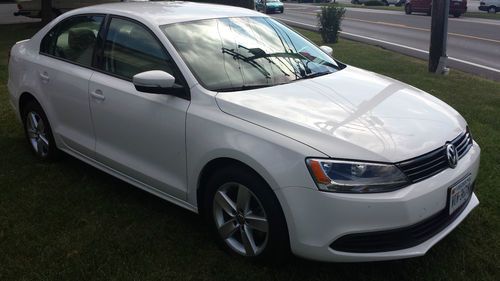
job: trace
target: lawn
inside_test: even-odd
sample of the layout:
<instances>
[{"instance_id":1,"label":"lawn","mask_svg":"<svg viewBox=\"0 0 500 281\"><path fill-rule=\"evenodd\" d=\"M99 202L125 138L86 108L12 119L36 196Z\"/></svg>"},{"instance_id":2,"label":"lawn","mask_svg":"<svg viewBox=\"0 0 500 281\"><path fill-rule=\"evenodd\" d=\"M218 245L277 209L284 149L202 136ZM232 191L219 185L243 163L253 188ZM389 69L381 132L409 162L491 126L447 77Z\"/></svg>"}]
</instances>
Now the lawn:
<instances>
[{"instance_id":1,"label":"lawn","mask_svg":"<svg viewBox=\"0 0 500 281\"><path fill-rule=\"evenodd\" d=\"M481 204L460 226L423 257L400 261L354 264L334 264L320 263L293 258L283 267L270 267L250 263L230 257L217 248L207 229L198 216L157 198L103 173L68 156L54 164L42 164L34 160L23 137L22 129L8 103L6 62L8 48L17 40L27 38L37 30L37 25L0 25L0 276L0 280L230 280L490 280L500 280L500 83L487 80L453 70L447 77L428 74L426 62L371 46L344 40L333 46L335 56L346 63L378 72L403 81L427 91L455 107L468 121L476 140L482 147L481 167L476 189ZM306 31L300 31L318 43L318 34Z\"/></svg>"}]
</instances>

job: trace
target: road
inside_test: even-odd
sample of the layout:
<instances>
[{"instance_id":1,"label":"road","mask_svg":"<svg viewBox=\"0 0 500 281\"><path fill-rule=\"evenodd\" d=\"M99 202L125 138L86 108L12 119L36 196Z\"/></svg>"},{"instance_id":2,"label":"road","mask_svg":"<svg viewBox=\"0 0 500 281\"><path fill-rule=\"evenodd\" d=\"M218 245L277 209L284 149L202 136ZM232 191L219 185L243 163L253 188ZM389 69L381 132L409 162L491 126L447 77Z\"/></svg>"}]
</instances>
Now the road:
<instances>
[{"instance_id":1,"label":"road","mask_svg":"<svg viewBox=\"0 0 500 281\"><path fill-rule=\"evenodd\" d=\"M431 18L425 15L406 15L402 12L396 11L364 9L360 8L348 8L342 24L342 37L375 45L427 60L430 37L430 22ZM448 49L447 53L449 57L448 63L450 67L477 74L491 79L500 80L500 20L490 20L474 18L460 18L456 19L449 17ZM285 14L271 15L287 24L310 29L317 29L317 20L316 15L319 9L317 5L299 4L285 3Z\"/></svg>"}]
</instances>

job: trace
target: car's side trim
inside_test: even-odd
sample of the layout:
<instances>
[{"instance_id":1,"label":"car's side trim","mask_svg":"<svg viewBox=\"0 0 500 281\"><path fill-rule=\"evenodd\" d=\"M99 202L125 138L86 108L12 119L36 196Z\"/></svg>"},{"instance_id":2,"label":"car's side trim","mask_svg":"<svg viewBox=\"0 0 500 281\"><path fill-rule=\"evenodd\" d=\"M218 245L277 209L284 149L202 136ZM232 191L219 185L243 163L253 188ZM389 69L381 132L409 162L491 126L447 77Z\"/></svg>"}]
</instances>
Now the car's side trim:
<instances>
[{"instance_id":1,"label":"car's side trim","mask_svg":"<svg viewBox=\"0 0 500 281\"><path fill-rule=\"evenodd\" d=\"M158 189L144 183L134 178L115 170L100 162L96 160L84 155L65 146L66 147L59 147L57 148L72 156L100 170L125 182L143 190L169 202L195 213L198 213L198 207L191 204L186 201L179 199L164 192Z\"/></svg>"}]
</instances>

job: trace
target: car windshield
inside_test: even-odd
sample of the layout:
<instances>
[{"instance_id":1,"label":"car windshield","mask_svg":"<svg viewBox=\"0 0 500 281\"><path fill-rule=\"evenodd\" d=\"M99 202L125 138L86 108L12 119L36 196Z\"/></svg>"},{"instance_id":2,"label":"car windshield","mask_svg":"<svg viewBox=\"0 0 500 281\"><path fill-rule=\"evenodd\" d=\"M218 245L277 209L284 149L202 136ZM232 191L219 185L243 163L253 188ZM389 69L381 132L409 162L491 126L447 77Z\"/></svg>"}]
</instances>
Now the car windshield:
<instances>
[{"instance_id":1,"label":"car windshield","mask_svg":"<svg viewBox=\"0 0 500 281\"><path fill-rule=\"evenodd\" d=\"M266 17L245 17L241 18L233 18L211 19L165 25L160 27L196 77L201 85L212 91L234 91L279 85L302 79L306 79L332 73L342 68L341 65L313 44L277 21Z\"/></svg>"}]
</instances>

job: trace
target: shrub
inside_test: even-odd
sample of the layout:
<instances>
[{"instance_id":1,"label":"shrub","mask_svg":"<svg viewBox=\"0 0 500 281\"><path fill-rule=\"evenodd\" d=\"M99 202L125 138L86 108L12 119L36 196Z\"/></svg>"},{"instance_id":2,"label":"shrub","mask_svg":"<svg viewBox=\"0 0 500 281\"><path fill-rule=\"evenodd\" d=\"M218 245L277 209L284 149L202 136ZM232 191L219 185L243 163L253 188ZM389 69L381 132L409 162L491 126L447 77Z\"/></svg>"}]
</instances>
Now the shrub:
<instances>
[{"instance_id":1,"label":"shrub","mask_svg":"<svg viewBox=\"0 0 500 281\"><path fill-rule=\"evenodd\" d=\"M368 6L385 6L385 3L383 1L377 0L372 0L368 1L363 5Z\"/></svg>"},{"instance_id":2,"label":"shrub","mask_svg":"<svg viewBox=\"0 0 500 281\"><path fill-rule=\"evenodd\" d=\"M317 15L320 28L320 32L324 43L336 43L338 40L338 34L341 29L341 22L344 16L346 9L333 4L329 4L321 7L321 12Z\"/></svg>"}]
</instances>

